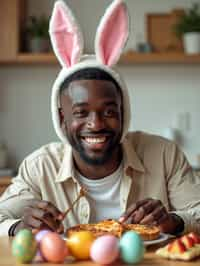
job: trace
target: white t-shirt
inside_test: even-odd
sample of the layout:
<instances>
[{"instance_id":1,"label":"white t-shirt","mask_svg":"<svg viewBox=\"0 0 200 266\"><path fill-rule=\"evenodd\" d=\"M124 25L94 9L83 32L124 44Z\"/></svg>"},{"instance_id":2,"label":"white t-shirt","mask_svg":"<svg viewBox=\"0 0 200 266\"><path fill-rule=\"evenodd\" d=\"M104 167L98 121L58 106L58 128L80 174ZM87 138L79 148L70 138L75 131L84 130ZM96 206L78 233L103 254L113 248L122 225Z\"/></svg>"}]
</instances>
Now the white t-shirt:
<instances>
[{"instance_id":1,"label":"white t-shirt","mask_svg":"<svg viewBox=\"0 0 200 266\"><path fill-rule=\"evenodd\" d=\"M122 175L122 170L123 168L121 163L117 170L112 174L104 178L95 180L87 178L83 176L78 172L75 173L80 183L86 188L87 192L87 197L89 201L91 208L90 222L93 223L97 222L101 220L110 218L113 219L117 219L121 216L120 203L120 186Z\"/></svg>"}]
</instances>

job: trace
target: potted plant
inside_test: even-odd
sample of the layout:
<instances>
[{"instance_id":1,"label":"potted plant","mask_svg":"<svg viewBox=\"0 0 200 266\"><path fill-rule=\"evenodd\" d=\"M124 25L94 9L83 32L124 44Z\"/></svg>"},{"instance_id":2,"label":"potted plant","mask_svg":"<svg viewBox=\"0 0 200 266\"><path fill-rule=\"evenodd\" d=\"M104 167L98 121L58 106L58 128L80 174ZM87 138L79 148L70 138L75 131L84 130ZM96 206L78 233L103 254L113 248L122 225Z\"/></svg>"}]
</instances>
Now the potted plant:
<instances>
[{"instance_id":1,"label":"potted plant","mask_svg":"<svg viewBox=\"0 0 200 266\"><path fill-rule=\"evenodd\" d=\"M43 15L39 17L33 16L31 16L28 21L27 26L25 31L26 31L28 43L28 50L31 52L48 52L50 48L49 33L48 34L49 22L49 18L48 18L44 15Z\"/></svg>"},{"instance_id":2,"label":"potted plant","mask_svg":"<svg viewBox=\"0 0 200 266\"><path fill-rule=\"evenodd\" d=\"M182 37L183 41L184 49L186 53L193 54L200 53L200 8L199 4L196 3L187 11L180 18L175 26L175 31L178 37Z\"/></svg>"}]
</instances>

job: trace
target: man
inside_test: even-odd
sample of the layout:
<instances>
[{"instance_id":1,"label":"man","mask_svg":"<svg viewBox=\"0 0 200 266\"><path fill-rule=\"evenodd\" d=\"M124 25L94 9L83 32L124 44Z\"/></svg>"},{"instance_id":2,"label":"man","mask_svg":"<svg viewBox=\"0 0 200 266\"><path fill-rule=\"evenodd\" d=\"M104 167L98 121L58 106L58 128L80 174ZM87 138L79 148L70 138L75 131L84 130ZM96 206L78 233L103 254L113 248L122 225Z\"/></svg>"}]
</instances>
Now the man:
<instances>
[{"instance_id":1,"label":"man","mask_svg":"<svg viewBox=\"0 0 200 266\"><path fill-rule=\"evenodd\" d=\"M199 178L194 175L185 157L175 144L160 137L147 134L141 132L127 133L130 120L130 108L126 87L120 76L110 67L109 55L113 61L117 49L122 50L116 39L112 44L118 43L116 49L111 49L107 46L110 36L118 39L118 35L109 34L105 40L100 38L106 53L106 57L96 51L96 57L101 59L100 63L93 56L85 58L80 62L72 62L78 45L69 53L69 47L65 48L62 41L69 37L65 29L71 22L71 16L63 3L59 2L55 7L50 26L50 32L55 52L62 65L68 64L69 69L63 68L54 85L52 93L52 112L54 127L63 143L53 143L43 147L26 158L20 167L18 175L0 199L0 234L14 235L22 228L38 229L45 228L62 233L65 229L78 223L87 223L109 218L118 219L123 222L158 225L163 232L175 234L191 231L200 232L200 200L199 193L200 185ZM115 1L107 14L118 11L118 16L111 16L117 25L117 19L125 18L124 5L119 1ZM82 187L86 192L64 219L64 212L69 208L79 195ZM104 28L114 24L110 22L103 21ZM64 22L68 22L67 26L61 27ZM73 39L70 34L69 42ZM101 33L105 35L105 28ZM71 43L70 49L75 44ZM77 30L77 26L72 28Z\"/></svg>"},{"instance_id":2,"label":"man","mask_svg":"<svg viewBox=\"0 0 200 266\"><path fill-rule=\"evenodd\" d=\"M159 225L164 232L171 233L179 233L184 229L182 217L191 220L186 230L191 228L199 230L193 215L198 213L198 194L199 184L184 156L178 149L176 145L159 137L140 133L129 133L125 138L121 146L120 141L122 135L123 113L123 108L121 92L119 86L107 73L93 68L77 72L63 83L60 90L61 98L60 121L65 131L71 146L67 144L51 144L40 149L26 159L21 166L18 177L3 196L0 203L1 211L1 221L3 225L3 212L7 222L14 217L21 216L20 221L14 227L14 234L20 229L25 227L34 229L47 228L63 233L62 214L70 205L78 195L82 184L86 189L87 193L74 208L64 222L66 227L78 223L95 222L101 219L109 218L122 219L127 218L127 222L134 223L154 224ZM72 146L73 164L70 159ZM172 213L180 214L180 217ZM36 198L27 202L31 198Z\"/></svg>"}]
</instances>

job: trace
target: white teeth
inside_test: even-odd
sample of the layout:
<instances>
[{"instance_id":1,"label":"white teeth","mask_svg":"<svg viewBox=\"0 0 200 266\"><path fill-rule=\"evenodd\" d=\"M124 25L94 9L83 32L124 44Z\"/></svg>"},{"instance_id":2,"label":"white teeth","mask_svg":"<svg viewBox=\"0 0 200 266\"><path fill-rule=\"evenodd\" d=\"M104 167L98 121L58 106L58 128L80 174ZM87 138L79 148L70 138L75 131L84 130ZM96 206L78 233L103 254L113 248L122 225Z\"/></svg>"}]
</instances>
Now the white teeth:
<instances>
[{"instance_id":1,"label":"white teeth","mask_svg":"<svg viewBox=\"0 0 200 266\"><path fill-rule=\"evenodd\" d=\"M87 137L85 138L86 142L91 143L102 143L106 141L106 137L97 138L91 137Z\"/></svg>"}]
</instances>

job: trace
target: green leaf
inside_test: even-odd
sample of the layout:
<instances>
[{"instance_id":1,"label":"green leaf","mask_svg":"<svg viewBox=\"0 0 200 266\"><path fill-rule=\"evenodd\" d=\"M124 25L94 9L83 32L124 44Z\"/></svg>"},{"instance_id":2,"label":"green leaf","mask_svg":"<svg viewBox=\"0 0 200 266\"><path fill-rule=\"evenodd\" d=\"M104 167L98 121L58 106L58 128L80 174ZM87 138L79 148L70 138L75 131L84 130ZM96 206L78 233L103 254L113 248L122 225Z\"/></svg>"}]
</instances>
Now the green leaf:
<instances>
[{"instance_id":1,"label":"green leaf","mask_svg":"<svg viewBox=\"0 0 200 266\"><path fill-rule=\"evenodd\" d=\"M42 15L39 17L33 16L29 17L27 25L25 31L29 36L33 37L37 37L45 39L48 39L49 37L48 29L49 27L49 18L44 15Z\"/></svg>"},{"instance_id":2,"label":"green leaf","mask_svg":"<svg viewBox=\"0 0 200 266\"><path fill-rule=\"evenodd\" d=\"M200 5L196 3L194 3L192 7L188 10L187 10L183 16L181 16L177 23L174 27L174 31L178 37L181 37L184 33L191 32L200 32Z\"/></svg>"}]
</instances>

